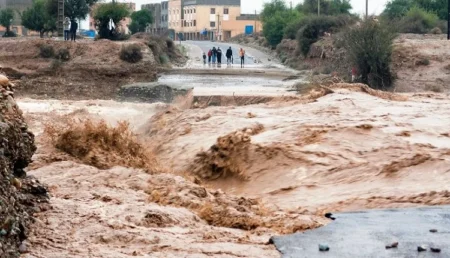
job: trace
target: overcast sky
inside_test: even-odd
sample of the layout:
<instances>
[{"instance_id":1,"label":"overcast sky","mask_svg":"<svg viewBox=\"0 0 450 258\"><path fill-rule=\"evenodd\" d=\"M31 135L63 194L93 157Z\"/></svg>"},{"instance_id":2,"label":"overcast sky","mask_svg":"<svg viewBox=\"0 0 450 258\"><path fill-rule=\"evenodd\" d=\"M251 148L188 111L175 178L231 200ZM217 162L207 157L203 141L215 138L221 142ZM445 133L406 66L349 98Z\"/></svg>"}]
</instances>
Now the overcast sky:
<instances>
[{"instance_id":1,"label":"overcast sky","mask_svg":"<svg viewBox=\"0 0 450 258\"><path fill-rule=\"evenodd\" d=\"M270 2L270 0L241 0L242 10L243 13L254 13L255 9L259 12L262 8L264 2ZM378 14L383 11L385 5L388 0L369 0L369 12L372 14ZM351 3L354 8L354 12L362 15L365 11L365 0L351 0ZM138 10L142 4L151 3L155 3L162 2L159 0L131 0L137 4ZM294 6L304 0L292 0ZM130 0L119 0L119 2L126 2ZM291 0L284 0L289 5ZM104 0L107 1L109 0Z\"/></svg>"}]
</instances>

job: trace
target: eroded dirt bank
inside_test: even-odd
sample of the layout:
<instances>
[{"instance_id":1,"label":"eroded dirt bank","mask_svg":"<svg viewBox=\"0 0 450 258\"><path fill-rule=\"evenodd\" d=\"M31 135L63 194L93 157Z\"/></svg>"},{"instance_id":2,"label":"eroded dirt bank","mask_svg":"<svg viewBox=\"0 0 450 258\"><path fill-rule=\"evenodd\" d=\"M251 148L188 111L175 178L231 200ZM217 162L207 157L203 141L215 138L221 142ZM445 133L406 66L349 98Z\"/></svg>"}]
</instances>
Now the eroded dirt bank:
<instances>
[{"instance_id":1,"label":"eroded dirt bank","mask_svg":"<svg viewBox=\"0 0 450 258\"><path fill-rule=\"evenodd\" d=\"M0 257L10 258L11 257L17 257L22 253L27 251L29 247L26 240L29 236L29 230L34 220L33 215L35 212L47 209L47 192L46 188L42 186L36 178L27 176L24 170L31 161L31 158L36 149L34 142L34 135L29 131L22 114L14 99L14 85L4 76L0 74L0 167L1 171L0 176Z\"/></svg>"},{"instance_id":2,"label":"eroded dirt bank","mask_svg":"<svg viewBox=\"0 0 450 258\"><path fill-rule=\"evenodd\" d=\"M118 42L106 40L93 41L89 40L81 40L75 43L71 42L58 41L53 39L2 39L0 46L0 72L5 73L17 84L17 95L23 97L69 99L75 100L96 99L114 99L121 86L137 82L154 82L160 69L174 65L183 64L186 60L172 41L168 39L153 37L143 33L134 35L131 40ZM120 58L120 52L123 47L132 44L139 46L142 53L142 60L136 63L130 63ZM65 53L62 59L60 53Z\"/></svg>"},{"instance_id":3,"label":"eroded dirt bank","mask_svg":"<svg viewBox=\"0 0 450 258\"><path fill-rule=\"evenodd\" d=\"M29 257L122 257L140 256L145 257L279 257L279 253L266 241L273 235L300 231L324 225L329 221L322 216L325 212L379 208L450 204L449 142L450 96L441 94L410 94L398 95L370 90L364 85L339 84L321 88L301 97L273 99L265 104L236 107L213 107L188 109L162 104L117 103L113 101L83 102L22 100L18 103L23 109L31 129L37 133L38 150L29 173L49 184L53 209L38 214L39 222L30 239L32 247ZM161 173L146 173L142 170L112 166L104 170L83 164L81 160L55 149L43 132L46 122L63 123L67 119L103 119L113 125L122 120L128 120L141 145L150 150L164 167ZM102 152L90 150L92 157L101 157Z\"/></svg>"}]
</instances>

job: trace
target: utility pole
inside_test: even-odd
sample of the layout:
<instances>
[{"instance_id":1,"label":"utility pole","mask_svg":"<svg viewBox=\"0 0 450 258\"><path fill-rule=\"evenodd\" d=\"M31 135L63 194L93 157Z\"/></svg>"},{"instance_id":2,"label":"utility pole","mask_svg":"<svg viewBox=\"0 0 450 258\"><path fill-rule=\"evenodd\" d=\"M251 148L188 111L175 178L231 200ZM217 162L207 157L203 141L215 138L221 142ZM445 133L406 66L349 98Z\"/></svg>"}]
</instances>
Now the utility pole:
<instances>
[{"instance_id":1,"label":"utility pole","mask_svg":"<svg viewBox=\"0 0 450 258\"><path fill-rule=\"evenodd\" d=\"M58 0L58 8L57 25L57 31L58 37L64 36L64 0Z\"/></svg>"},{"instance_id":2,"label":"utility pole","mask_svg":"<svg viewBox=\"0 0 450 258\"><path fill-rule=\"evenodd\" d=\"M292 11L293 4L291 0L290 3L290 8Z\"/></svg>"},{"instance_id":3,"label":"utility pole","mask_svg":"<svg viewBox=\"0 0 450 258\"><path fill-rule=\"evenodd\" d=\"M220 29L220 14L217 14L217 31L216 40L219 41L220 41L219 37Z\"/></svg>"},{"instance_id":4,"label":"utility pole","mask_svg":"<svg viewBox=\"0 0 450 258\"><path fill-rule=\"evenodd\" d=\"M366 0L366 19L368 19L368 0ZM450 1L450 0L449 0L449 1Z\"/></svg>"},{"instance_id":5,"label":"utility pole","mask_svg":"<svg viewBox=\"0 0 450 258\"><path fill-rule=\"evenodd\" d=\"M448 40L450 40L450 0L448 0L448 16L449 14L448 19L448 34L447 32L448 36Z\"/></svg>"},{"instance_id":6,"label":"utility pole","mask_svg":"<svg viewBox=\"0 0 450 258\"><path fill-rule=\"evenodd\" d=\"M255 9L255 24L254 33L256 36L257 30L257 12Z\"/></svg>"},{"instance_id":7,"label":"utility pole","mask_svg":"<svg viewBox=\"0 0 450 258\"><path fill-rule=\"evenodd\" d=\"M318 16L320 16L320 0L318 0Z\"/></svg>"}]
</instances>

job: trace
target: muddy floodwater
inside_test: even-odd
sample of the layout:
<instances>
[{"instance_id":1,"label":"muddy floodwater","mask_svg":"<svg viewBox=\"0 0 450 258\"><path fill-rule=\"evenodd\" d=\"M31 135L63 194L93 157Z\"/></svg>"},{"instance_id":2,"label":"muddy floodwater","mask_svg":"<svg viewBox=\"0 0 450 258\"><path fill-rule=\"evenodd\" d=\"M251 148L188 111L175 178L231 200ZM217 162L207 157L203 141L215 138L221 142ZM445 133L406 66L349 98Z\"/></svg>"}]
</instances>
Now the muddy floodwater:
<instances>
[{"instance_id":1,"label":"muddy floodwater","mask_svg":"<svg viewBox=\"0 0 450 258\"><path fill-rule=\"evenodd\" d=\"M194 88L194 96L280 96L265 103L243 106L217 106L200 108L186 99L185 105L158 103L134 103L103 100L76 101L21 99L17 101L31 130L35 133L38 149L28 172L50 186L52 209L37 212L37 222L29 240L32 247L26 258L94 257L111 258L150 257L280 257L280 253L267 242L271 236L312 229L328 224L322 215L328 211L348 211L379 208L396 208L450 204L450 97L445 94L397 94L375 91L359 84L339 84L314 90L302 96L297 96L291 91L294 81L283 81L283 77L206 74L165 74L158 81L177 87ZM122 121L127 121L138 142L152 151L164 169L159 173L147 173L141 169L114 166L104 169L88 165L58 150L44 132L49 126L87 119L98 121L103 120L113 126ZM254 59L269 60L260 53L247 51ZM191 54L203 50L205 45L191 45ZM258 69L274 61L265 61Z\"/></svg>"}]
</instances>

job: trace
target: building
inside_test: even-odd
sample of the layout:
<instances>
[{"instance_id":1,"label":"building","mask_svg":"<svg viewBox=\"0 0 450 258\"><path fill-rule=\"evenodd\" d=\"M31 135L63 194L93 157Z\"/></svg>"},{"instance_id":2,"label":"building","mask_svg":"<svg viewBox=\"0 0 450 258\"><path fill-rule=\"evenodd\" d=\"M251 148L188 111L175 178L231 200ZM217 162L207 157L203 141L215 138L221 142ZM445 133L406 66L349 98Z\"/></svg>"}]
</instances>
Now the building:
<instances>
[{"instance_id":1,"label":"building","mask_svg":"<svg viewBox=\"0 0 450 258\"><path fill-rule=\"evenodd\" d=\"M246 28L251 28L250 31L256 31L262 27L257 15L241 15L241 0L169 0L169 29L173 30L176 39L189 40L217 40L221 41L226 40L237 35L245 32Z\"/></svg>"},{"instance_id":2,"label":"building","mask_svg":"<svg viewBox=\"0 0 450 258\"><path fill-rule=\"evenodd\" d=\"M142 5L141 9L146 9L150 10L153 16L153 23L147 28L147 32L152 33L150 34L161 35L167 33L168 29L168 1L162 1L164 2L153 4L148 4Z\"/></svg>"},{"instance_id":3,"label":"building","mask_svg":"<svg viewBox=\"0 0 450 258\"><path fill-rule=\"evenodd\" d=\"M168 26L169 30L174 34L170 35L170 36L175 39L180 39L179 37L182 33L181 29L182 17L182 4L181 6L182 1L180 0L168 0Z\"/></svg>"},{"instance_id":4,"label":"building","mask_svg":"<svg viewBox=\"0 0 450 258\"><path fill-rule=\"evenodd\" d=\"M129 34L130 32L129 28L128 27L131 22L131 18L130 17L126 17L119 23L121 24L116 24L116 29L122 33ZM97 29L95 25L94 15L97 7L104 3L98 3L91 7L89 14L89 30L92 30L97 31ZM136 11L136 4L132 2L128 2L122 3L122 2L118 4L124 4L129 8L130 12L131 13L135 11Z\"/></svg>"},{"instance_id":5,"label":"building","mask_svg":"<svg viewBox=\"0 0 450 258\"><path fill-rule=\"evenodd\" d=\"M21 25L20 15L17 13L23 11L32 6L32 0L0 0L0 9L9 8L10 8L17 11L12 24L11 29L13 31L19 35L27 35L27 29L23 28ZM0 27L0 32L4 31L4 27L2 30Z\"/></svg>"}]
</instances>

